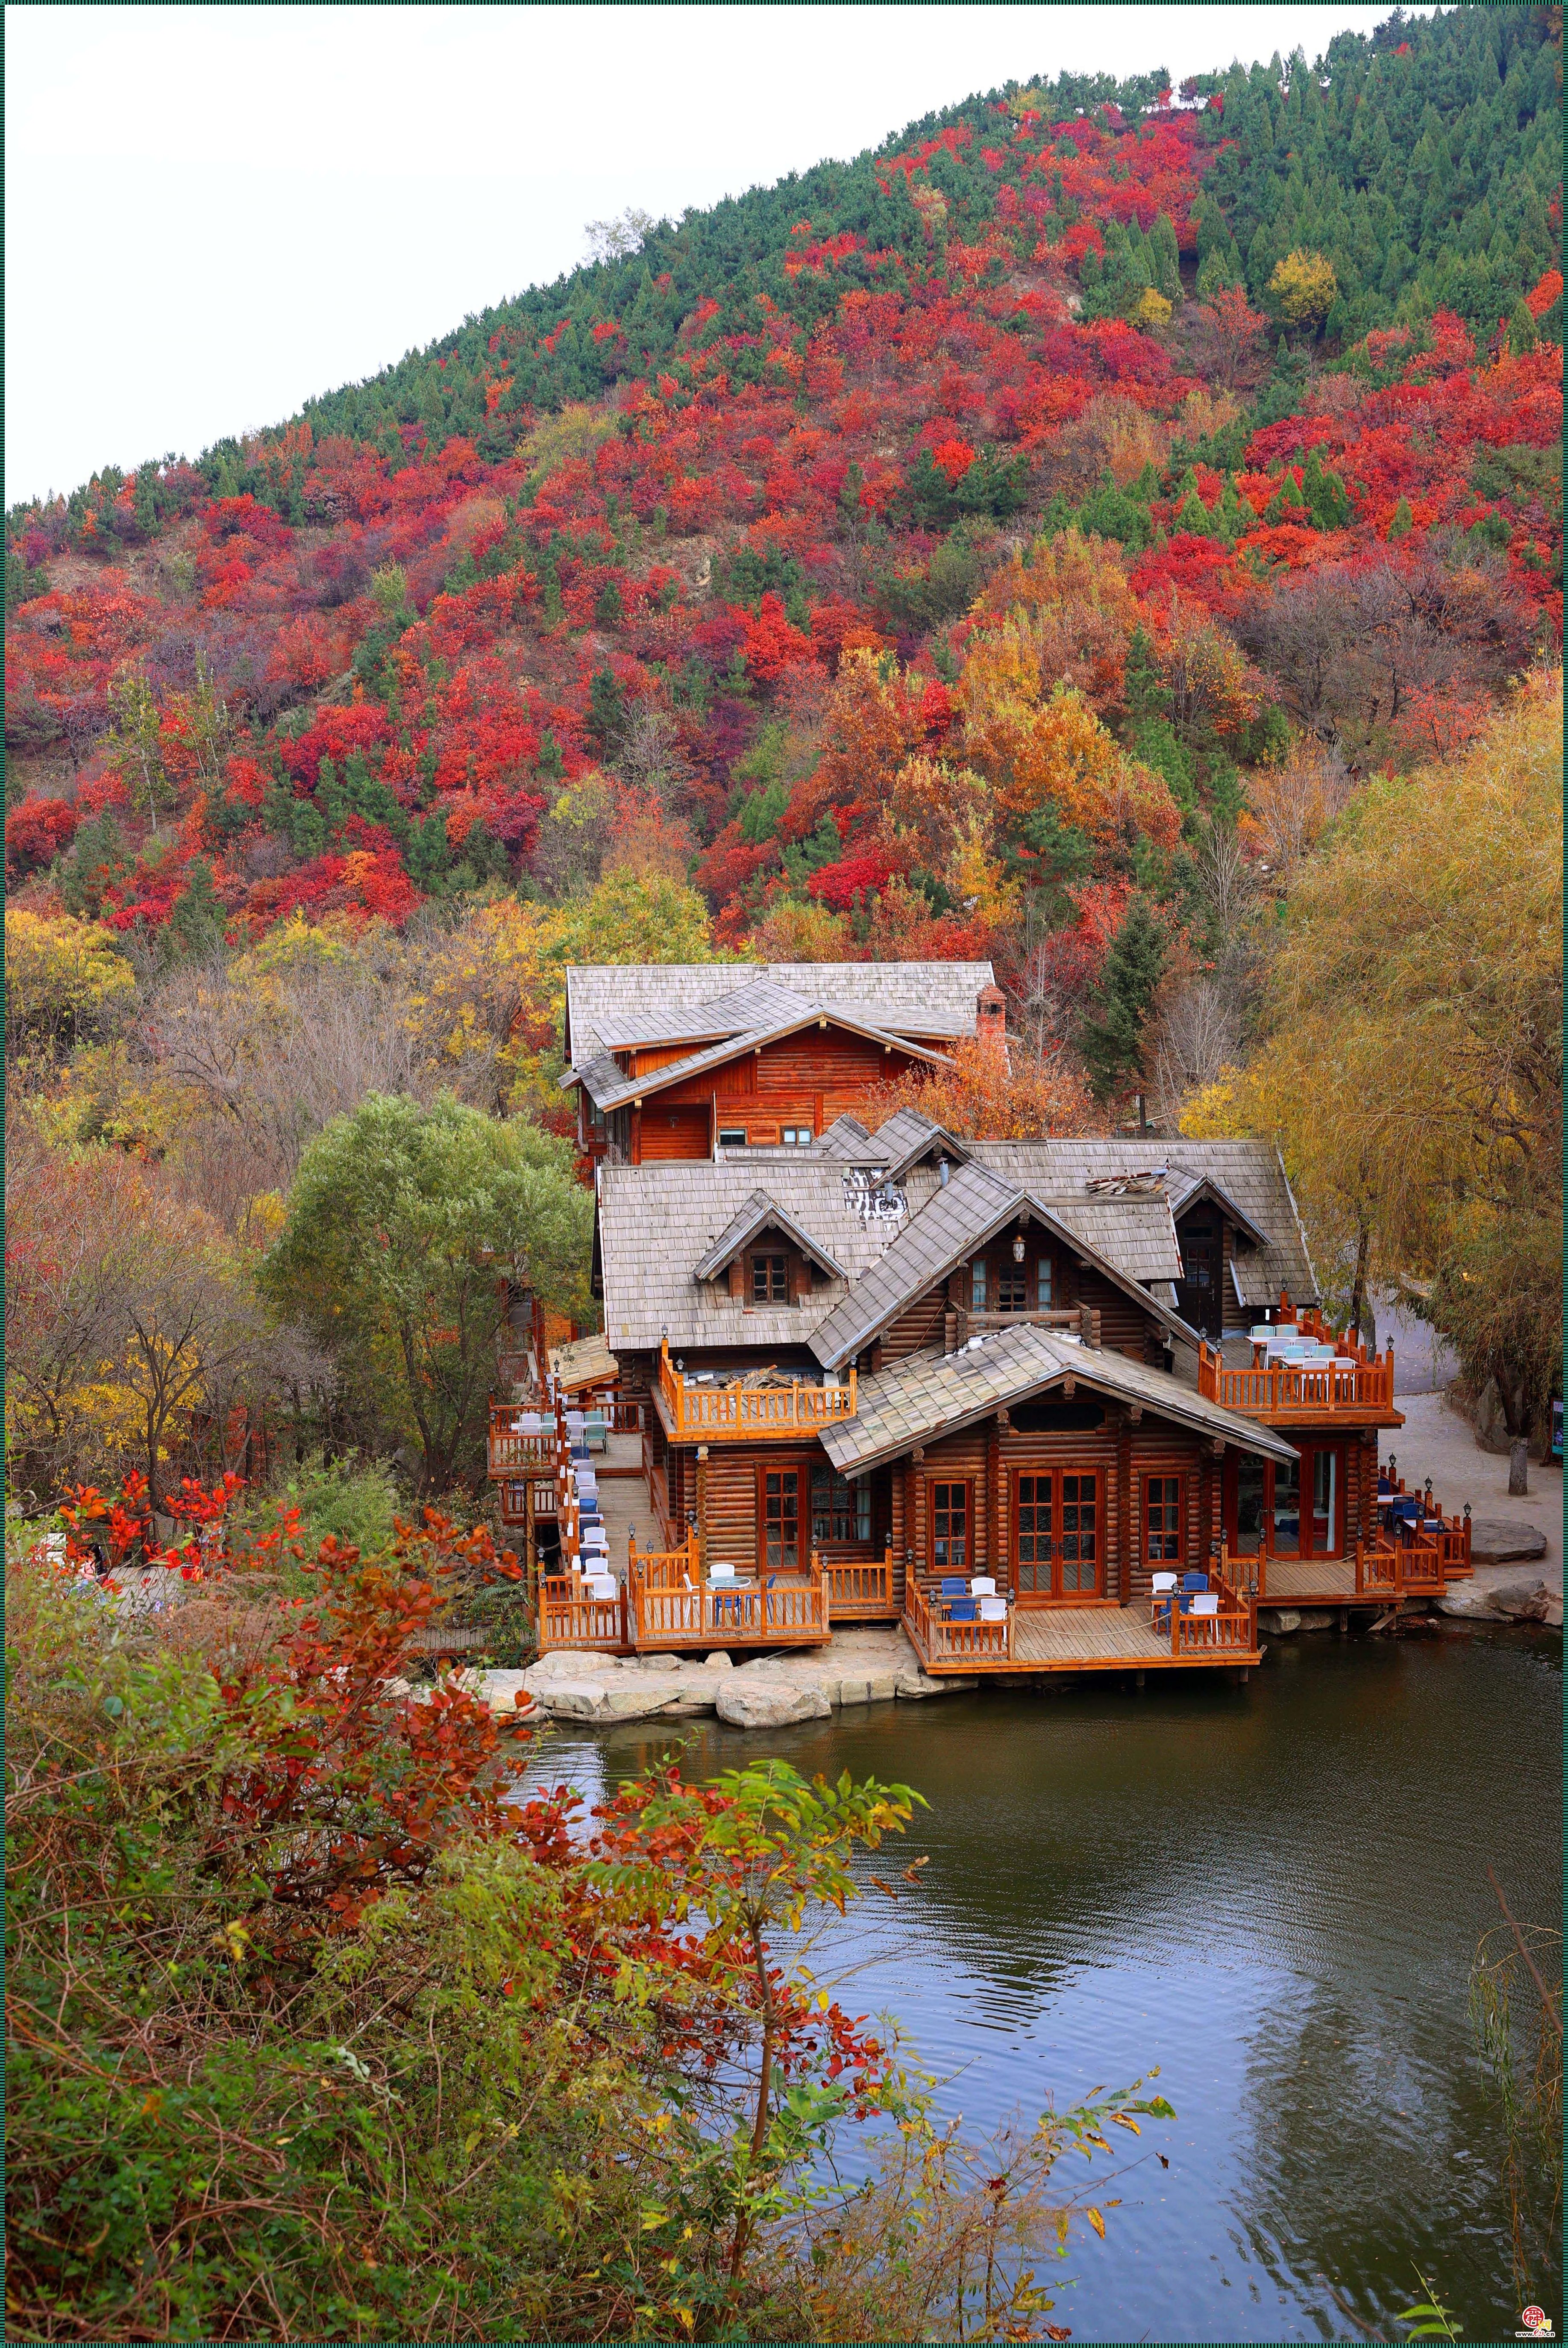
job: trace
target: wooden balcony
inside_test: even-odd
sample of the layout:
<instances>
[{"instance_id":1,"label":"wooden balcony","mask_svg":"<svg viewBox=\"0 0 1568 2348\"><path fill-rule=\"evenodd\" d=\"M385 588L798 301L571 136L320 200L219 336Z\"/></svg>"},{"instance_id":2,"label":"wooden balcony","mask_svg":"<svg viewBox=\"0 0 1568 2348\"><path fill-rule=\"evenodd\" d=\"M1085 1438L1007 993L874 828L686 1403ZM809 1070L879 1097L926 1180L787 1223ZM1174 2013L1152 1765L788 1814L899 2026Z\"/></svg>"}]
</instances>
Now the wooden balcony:
<instances>
[{"instance_id":1,"label":"wooden balcony","mask_svg":"<svg viewBox=\"0 0 1568 2348\"><path fill-rule=\"evenodd\" d=\"M1200 1344L1197 1390L1205 1399L1281 1429L1403 1424L1394 1403L1394 1368L1392 1345L1383 1356L1366 1356L1362 1348L1348 1348L1340 1362L1262 1363L1237 1368L1225 1363L1219 1350Z\"/></svg>"},{"instance_id":2,"label":"wooden balcony","mask_svg":"<svg viewBox=\"0 0 1568 2348\"><path fill-rule=\"evenodd\" d=\"M701 1384L673 1368L666 1344L661 1348L657 1404L670 1440L677 1442L794 1440L855 1416L856 1407L856 1371L851 1367L847 1386L826 1386L801 1381L768 1385Z\"/></svg>"},{"instance_id":3,"label":"wooden balcony","mask_svg":"<svg viewBox=\"0 0 1568 2348\"><path fill-rule=\"evenodd\" d=\"M703 1576L699 1539L693 1530L682 1547L667 1552L643 1552L630 1545L628 1575L629 1630L638 1652L758 1645L766 1647L825 1644L830 1637L828 1594L819 1561L814 1555L804 1576L775 1575L720 1584Z\"/></svg>"},{"instance_id":4,"label":"wooden balcony","mask_svg":"<svg viewBox=\"0 0 1568 2348\"><path fill-rule=\"evenodd\" d=\"M553 1476L558 1463L560 1439L548 1409L542 1414L546 1422L542 1431L523 1434L518 1426L521 1406L491 1404L488 1434L488 1472L491 1478L514 1478L534 1468Z\"/></svg>"}]
</instances>

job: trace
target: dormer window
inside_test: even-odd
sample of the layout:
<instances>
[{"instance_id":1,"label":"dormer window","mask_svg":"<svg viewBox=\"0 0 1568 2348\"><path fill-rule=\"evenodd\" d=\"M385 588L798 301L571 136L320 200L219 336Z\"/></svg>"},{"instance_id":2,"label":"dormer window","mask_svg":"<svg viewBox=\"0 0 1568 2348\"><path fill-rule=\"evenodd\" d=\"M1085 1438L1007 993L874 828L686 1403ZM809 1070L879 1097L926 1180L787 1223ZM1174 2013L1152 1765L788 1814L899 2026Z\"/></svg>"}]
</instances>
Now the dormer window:
<instances>
[{"instance_id":1,"label":"dormer window","mask_svg":"<svg viewBox=\"0 0 1568 2348\"><path fill-rule=\"evenodd\" d=\"M988 1309L988 1267L984 1258L974 1260L970 1269L970 1311L984 1313Z\"/></svg>"},{"instance_id":2,"label":"dormer window","mask_svg":"<svg viewBox=\"0 0 1568 2348\"><path fill-rule=\"evenodd\" d=\"M1003 1265L999 1274L998 1284L998 1310L1006 1313L1022 1313L1028 1309L1028 1282L1025 1269L1009 1262Z\"/></svg>"},{"instance_id":3,"label":"dormer window","mask_svg":"<svg viewBox=\"0 0 1568 2348\"><path fill-rule=\"evenodd\" d=\"M1042 1256L1037 1261L1036 1309L1041 1311L1053 1309L1053 1264L1050 1256Z\"/></svg>"},{"instance_id":4,"label":"dormer window","mask_svg":"<svg viewBox=\"0 0 1568 2348\"><path fill-rule=\"evenodd\" d=\"M787 1258L783 1253L753 1254L751 1261L753 1300L754 1303L785 1303L788 1295Z\"/></svg>"}]
</instances>

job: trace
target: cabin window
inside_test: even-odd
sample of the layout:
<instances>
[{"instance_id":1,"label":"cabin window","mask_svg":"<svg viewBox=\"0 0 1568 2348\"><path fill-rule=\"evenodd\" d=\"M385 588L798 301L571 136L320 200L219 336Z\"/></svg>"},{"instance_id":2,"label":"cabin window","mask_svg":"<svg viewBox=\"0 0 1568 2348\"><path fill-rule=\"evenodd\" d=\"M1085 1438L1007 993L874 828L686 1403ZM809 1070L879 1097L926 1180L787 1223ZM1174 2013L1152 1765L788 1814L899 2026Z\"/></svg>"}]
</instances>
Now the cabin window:
<instances>
[{"instance_id":1,"label":"cabin window","mask_svg":"<svg viewBox=\"0 0 1568 2348\"><path fill-rule=\"evenodd\" d=\"M781 1138L784 1145L803 1148L810 1148L815 1138L812 1128L808 1126L785 1126L781 1130Z\"/></svg>"},{"instance_id":2,"label":"cabin window","mask_svg":"<svg viewBox=\"0 0 1568 2348\"><path fill-rule=\"evenodd\" d=\"M813 1546L857 1542L868 1544L871 1539L871 1495L867 1478L850 1482L825 1465L813 1468L811 1492L811 1536Z\"/></svg>"},{"instance_id":3,"label":"cabin window","mask_svg":"<svg viewBox=\"0 0 1568 2348\"><path fill-rule=\"evenodd\" d=\"M943 1573L968 1573L969 1550L970 1485L965 1482L933 1483L931 1489L931 1563L934 1570Z\"/></svg>"},{"instance_id":4,"label":"cabin window","mask_svg":"<svg viewBox=\"0 0 1568 2348\"><path fill-rule=\"evenodd\" d=\"M764 1559L768 1572L797 1571L800 1561L800 1469L765 1470L763 1477Z\"/></svg>"},{"instance_id":5,"label":"cabin window","mask_svg":"<svg viewBox=\"0 0 1568 2348\"><path fill-rule=\"evenodd\" d=\"M1179 1476L1150 1477L1144 1480L1144 1514L1146 1558L1151 1565L1159 1567L1179 1562L1182 1555L1183 1480Z\"/></svg>"},{"instance_id":6,"label":"cabin window","mask_svg":"<svg viewBox=\"0 0 1568 2348\"><path fill-rule=\"evenodd\" d=\"M972 1263L970 1271L970 1310L977 1313L984 1313L988 1308L988 1268L985 1259L979 1258Z\"/></svg>"},{"instance_id":7,"label":"cabin window","mask_svg":"<svg viewBox=\"0 0 1568 2348\"><path fill-rule=\"evenodd\" d=\"M1004 1266L999 1274L998 1286L998 1310L1006 1313L1022 1313L1028 1309L1028 1282L1024 1268L1009 1264Z\"/></svg>"},{"instance_id":8,"label":"cabin window","mask_svg":"<svg viewBox=\"0 0 1568 2348\"><path fill-rule=\"evenodd\" d=\"M745 1128L720 1128L718 1138L721 1147L745 1147L747 1138Z\"/></svg>"},{"instance_id":9,"label":"cabin window","mask_svg":"<svg viewBox=\"0 0 1568 2348\"><path fill-rule=\"evenodd\" d=\"M1036 1299L1037 1309L1042 1311L1052 1310L1053 1295L1053 1263L1051 1258L1041 1256L1037 1263Z\"/></svg>"},{"instance_id":10,"label":"cabin window","mask_svg":"<svg viewBox=\"0 0 1568 2348\"><path fill-rule=\"evenodd\" d=\"M752 1259L752 1292L754 1303L787 1302L787 1260L784 1254L754 1254Z\"/></svg>"}]
</instances>

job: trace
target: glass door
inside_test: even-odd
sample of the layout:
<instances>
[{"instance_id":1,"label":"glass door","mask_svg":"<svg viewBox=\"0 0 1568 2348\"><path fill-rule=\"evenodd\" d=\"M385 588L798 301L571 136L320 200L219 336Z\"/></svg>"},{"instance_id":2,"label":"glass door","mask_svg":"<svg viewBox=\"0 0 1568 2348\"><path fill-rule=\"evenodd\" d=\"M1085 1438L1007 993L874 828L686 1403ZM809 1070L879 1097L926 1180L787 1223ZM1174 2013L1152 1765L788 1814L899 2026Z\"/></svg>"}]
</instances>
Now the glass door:
<instances>
[{"instance_id":1,"label":"glass door","mask_svg":"<svg viewBox=\"0 0 1568 2348\"><path fill-rule=\"evenodd\" d=\"M1220 1232L1214 1224L1190 1223L1181 1228L1178 1234L1183 1276L1177 1287L1177 1306L1183 1317L1204 1335L1218 1337L1223 1330L1222 1258Z\"/></svg>"},{"instance_id":2,"label":"glass door","mask_svg":"<svg viewBox=\"0 0 1568 2348\"><path fill-rule=\"evenodd\" d=\"M1102 1478L1098 1471L1051 1471L1016 1474L1013 1514L1014 1585L1020 1599L1067 1600L1100 1594L1103 1541Z\"/></svg>"},{"instance_id":3,"label":"glass door","mask_svg":"<svg viewBox=\"0 0 1568 2348\"><path fill-rule=\"evenodd\" d=\"M1014 1518L1014 1589L1020 1597L1048 1598L1053 1595L1052 1569L1054 1522L1054 1478L1051 1475L1019 1474L1016 1478Z\"/></svg>"},{"instance_id":4,"label":"glass door","mask_svg":"<svg viewBox=\"0 0 1568 2348\"><path fill-rule=\"evenodd\" d=\"M801 1469L764 1470L763 1478L763 1544L765 1570L770 1573L798 1571L800 1564Z\"/></svg>"},{"instance_id":5,"label":"glass door","mask_svg":"<svg viewBox=\"0 0 1568 2348\"><path fill-rule=\"evenodd\" d=\"M1312 1447L1308 1455L1311 1478L1310 1554L1328 1559L1341 1555L1343 1547L1341 1519L1343 1481L1340 1447Z\"/></svg>"}]
</instances>

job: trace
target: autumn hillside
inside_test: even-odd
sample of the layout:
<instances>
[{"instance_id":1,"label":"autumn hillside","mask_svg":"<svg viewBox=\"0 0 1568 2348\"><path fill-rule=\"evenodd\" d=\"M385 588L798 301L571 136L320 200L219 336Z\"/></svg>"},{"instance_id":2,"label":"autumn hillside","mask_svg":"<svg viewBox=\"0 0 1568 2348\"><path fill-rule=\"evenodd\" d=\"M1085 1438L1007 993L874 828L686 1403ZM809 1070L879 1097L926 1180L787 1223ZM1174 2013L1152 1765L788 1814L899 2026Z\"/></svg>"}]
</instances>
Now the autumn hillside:
<instances>
[{"instance_id":1,"label":"autumn hillside","mask_svg":"<svg viewBox=\"0 0 1568 2348\"><path fill-rule=\"evenodd\" d=\"M244 444L118 476L7 518L7 883L29 907L90 915L170 956L222 933L242 943L294 912L405 922L421 903L501 887L554 905L581 897L609 867L694 880L724 942L784 955L995 954L1045 1020L1068 1018L1139 893L1178 957L1211 945L1213 827L1277 871L1314 804L1357 773L1447 752L1561 628L1559 51L1547 10L1466 10L1334 41L1318 72L1298 58L1166 88L1163 76L1009 88L915 125L876 152L671 223L601 235L605 257Z\"/></svg>"}]
</instances>

